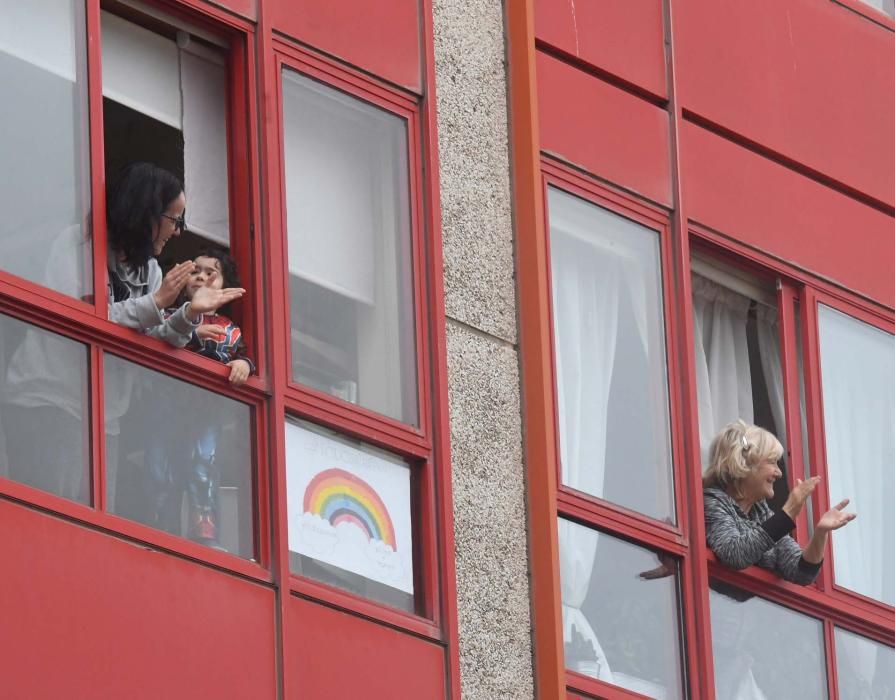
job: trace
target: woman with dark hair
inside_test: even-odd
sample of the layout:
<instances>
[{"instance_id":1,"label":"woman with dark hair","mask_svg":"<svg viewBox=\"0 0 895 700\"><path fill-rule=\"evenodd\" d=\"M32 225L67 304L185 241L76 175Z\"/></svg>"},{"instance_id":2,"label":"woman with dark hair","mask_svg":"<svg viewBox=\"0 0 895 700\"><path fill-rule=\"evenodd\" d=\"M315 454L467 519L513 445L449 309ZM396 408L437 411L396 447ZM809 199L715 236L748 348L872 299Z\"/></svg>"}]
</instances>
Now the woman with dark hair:
<instances>
[{"instance_id":1,"label":"woman with dark hair","mask_svg":"<svg viewBox=\"0 0 895 700\"><path fill-rule=\"evenodd\" d=\"M107 200L109 295L109 317L112 321L162 339L180 348L186 345L201 315L218 309L243 295L244 290L236 288L206 289L167 317L164 310L173 304L188 281L195 266L191 260L175 266L163 277L156 258L171 237L180 235L185 229L186 200L181 183L172 173L150 163L138 162L127 166L109 192Z\"/></svg>"}]
</instances>

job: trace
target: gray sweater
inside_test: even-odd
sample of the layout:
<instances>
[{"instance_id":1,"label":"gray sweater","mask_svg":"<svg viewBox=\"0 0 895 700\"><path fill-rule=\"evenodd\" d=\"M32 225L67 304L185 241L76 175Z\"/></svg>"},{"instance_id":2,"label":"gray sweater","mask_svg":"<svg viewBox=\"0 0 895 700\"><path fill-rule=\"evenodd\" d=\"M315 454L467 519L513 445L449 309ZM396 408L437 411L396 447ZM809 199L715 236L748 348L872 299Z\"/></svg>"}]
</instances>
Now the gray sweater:
<instances>
[{"instance_id":1,"label":"gray sweater","mask_svg":"<svg viewBox=\"0 0 895 700\"><path fill-rule=\"evenodd\" d=\"M814 581L820 569L820 564L811 564L803 559L801 547L788 534L796 525L784 511L774 513L765 500L758 501L747 515L727 493L720 489L710 487L704 489L704 502L707 543L721 562L731 568L739 570L754 565L771 570L786 580L801 585L807 585Z\"/></svg>"},{"instance_id":2,"label":"gray sweater","mask_svg":"<svg viewBox=\"0 0 895 700\"><path fill-rule=\"evenodd\" d=\"M146 334L163 340L176 347L183 347L189 342L192 332L199 324L194 324L185 316L188 302L167 317L158 309L152 296L161 286L163 277L160 267L155 259L151 257L144 267L134 270L117 259L111 250L108 257L109 284L108 291L108 314L111 321L127 327L142 331Z\"/></svg>"}]
</instances>

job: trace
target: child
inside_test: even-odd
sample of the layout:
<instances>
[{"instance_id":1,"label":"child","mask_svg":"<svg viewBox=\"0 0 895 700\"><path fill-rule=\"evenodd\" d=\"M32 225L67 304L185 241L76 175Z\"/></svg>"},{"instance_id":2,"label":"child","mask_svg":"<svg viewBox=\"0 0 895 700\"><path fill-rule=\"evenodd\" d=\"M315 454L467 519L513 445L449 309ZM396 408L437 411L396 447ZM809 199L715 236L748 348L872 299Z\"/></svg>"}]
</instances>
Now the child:
<instances>
[{"instance_id":1,"label":"child","mask_svg":"<svg viewBox=\"0 0 895 700\"><path fill-rule=\"evenodd\" d=\"M176 436L170 434L161 440L156 440L146 451L147 492L153 496L151 524L175 534L180 534L182 492L186 489L188 500L188 538L218 548L219 527L218 496L220 481L220 466L215 459L221 428L220 422L215 419L214 407L204 404L191 413L190 425L175 426ZM256 368L247 355L240 328L228 317L216 311L199 317L197 325L186 348L226 364L230 369L229 381L235 385L243 384ZM240 287L235 264L226 252L207 248L194 259L195 265L177 306L165 313L173 312L205 286L215 289Z\"/></svg>"}]
</instances>

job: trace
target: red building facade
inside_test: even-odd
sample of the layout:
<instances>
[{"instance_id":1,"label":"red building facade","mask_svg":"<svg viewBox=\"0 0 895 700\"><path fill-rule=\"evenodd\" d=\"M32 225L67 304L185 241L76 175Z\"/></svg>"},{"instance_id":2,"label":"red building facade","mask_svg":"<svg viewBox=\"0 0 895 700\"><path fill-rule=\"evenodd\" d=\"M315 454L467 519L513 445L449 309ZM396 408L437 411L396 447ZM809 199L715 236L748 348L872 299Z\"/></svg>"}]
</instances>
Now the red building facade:
<instances>
[{"instance_id":1,"label":"red building facade","mask_svg":"<svg viewBox=\"0 0 895 700\"><path fill-rule=\"evenodd\" d=\"M0 199L0 491L3 694L10 697L459 698L885 698L894 688L895 580L885 503L895 488L890 430L895 414L895 283L888 270L895 251L889 56L895 53L895 6L851 0L635 0L467 2L224 0L37 0L3 6L0 69L8 107L0 118L5 190ZM224 364L112 322L108 302L111 233L105 215L119 170L132 161L153 161L180 178L186 194L186 232L177 228L157 258L164 269L209 247L230 251L247 293L233 309L257 371L235 387ZM793 536L804 546L819 515L846 496L860 517L831 538L817 582L801 588L757 567L732 572L705 545L701 475L710 438L737 417L773 430L785 446L774 506L800 478L823 477ZM194 472L214 471L214 536L197 536ZM153 495L160 477L176 502L165 520Z\"/></svg>"}]
</instances>

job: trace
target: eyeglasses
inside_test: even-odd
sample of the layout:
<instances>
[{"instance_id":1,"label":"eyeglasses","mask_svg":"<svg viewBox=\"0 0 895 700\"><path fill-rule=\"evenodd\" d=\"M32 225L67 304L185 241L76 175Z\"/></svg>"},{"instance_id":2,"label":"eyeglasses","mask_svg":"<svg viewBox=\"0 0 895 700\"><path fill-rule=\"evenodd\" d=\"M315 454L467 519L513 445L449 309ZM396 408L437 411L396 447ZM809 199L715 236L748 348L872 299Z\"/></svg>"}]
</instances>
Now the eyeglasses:
<instances>
[{"instance_id":1,"label":"eyeglasses","mask_svg":"<svg viewBox=\"0 0 895 700\"><path fill-rule=\"evenodd\" d=\"M173 222L176 230L182 233L186 230L185 214L185 210L179 217L174 217L170 215L162 213L161 216Z\"/></svg>"}]
</instances>

